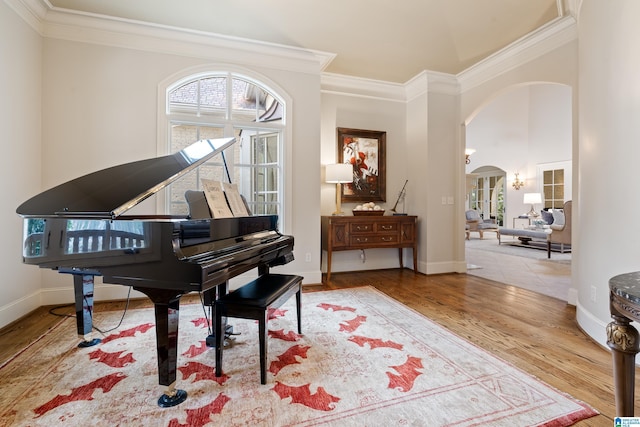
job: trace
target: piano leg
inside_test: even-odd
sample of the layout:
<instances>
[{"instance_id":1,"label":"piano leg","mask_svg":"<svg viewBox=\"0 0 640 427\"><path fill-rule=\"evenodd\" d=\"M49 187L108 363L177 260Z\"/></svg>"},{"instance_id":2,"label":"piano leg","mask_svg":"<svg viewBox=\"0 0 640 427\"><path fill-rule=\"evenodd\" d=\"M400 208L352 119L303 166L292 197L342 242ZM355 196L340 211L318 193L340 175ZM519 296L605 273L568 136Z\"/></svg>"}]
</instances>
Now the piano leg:
<instances>
[{"instance_id":1,"label":"piano leg","mask_svg":"<svg viewBox=\"0 0 640 427\"><path fill-rule=\"evenodd\" d=\"M95 275L99 275L99 273L93 274L90 272L81 272L83 274L73 273L75 301L76 317L77 330L79 337L83 339L78 345L78 347L91 347L101 342L100 338L95 338L91 339L92 327L94 280Z\"/></svg>"},{"instance_id":2,"label":"piano leg","mask_svg":"<svg viewBox=\"0 0 640 427\"><path fill-rule=\"evenodd\" d=\"M185 401L187 397L187 391L175 388L177 367L177 354L178 334L179 312L179 299L182 294L176 294L178 291L143 288L135 288L146 294L154 303L155 308L158 369L159 384L168 387L163 395L159 398L158 403L159 407L170 407L175 406Z\"/></svg>"}]
</instances>

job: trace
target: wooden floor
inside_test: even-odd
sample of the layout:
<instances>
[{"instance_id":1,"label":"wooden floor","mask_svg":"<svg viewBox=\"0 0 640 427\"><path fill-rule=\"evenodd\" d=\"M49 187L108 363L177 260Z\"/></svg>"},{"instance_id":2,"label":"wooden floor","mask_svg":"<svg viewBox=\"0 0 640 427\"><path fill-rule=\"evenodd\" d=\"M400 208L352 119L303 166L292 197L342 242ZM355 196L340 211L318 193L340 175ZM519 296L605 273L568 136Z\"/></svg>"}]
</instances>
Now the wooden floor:
<instances>
[{"instance_id":1,"label":"wooden floor","mask_svg":"<svg viewBox=\"0 0 640 427\"><path fill-rule=\"evenodd\" d=\"M305 286L305 291L335 289L371 285L442 325L458 335L540 379L553 387L589 404L599 411L600 415L576 424L578 426L612 426L615 409L612 381L612 362L610 353L581 332L575 319L575 308L559 300L529 291L465 274L448 274L427 276L407 270L394 269L352 273L333 273L330 284ZM57 320L49 311L51 307L42 307L26 317L0 330L0 365L46 331ZM125 305L121 302L96 303L96 310L120 309ZM147 300L136 300L131 303L131 307L151 306ZM635 395L640 395L638 386Z\"/></svg>"}]
</instances>

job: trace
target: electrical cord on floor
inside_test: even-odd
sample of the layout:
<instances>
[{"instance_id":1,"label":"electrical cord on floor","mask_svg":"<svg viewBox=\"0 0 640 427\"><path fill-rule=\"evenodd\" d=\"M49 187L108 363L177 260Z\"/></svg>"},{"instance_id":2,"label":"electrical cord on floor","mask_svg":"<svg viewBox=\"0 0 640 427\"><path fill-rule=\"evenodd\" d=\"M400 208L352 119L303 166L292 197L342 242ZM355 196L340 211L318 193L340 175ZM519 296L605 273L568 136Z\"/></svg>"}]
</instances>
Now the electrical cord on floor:
<instances>
[{"instance_id":1,"label":"electrical cord on floor","mask_svg":"<svg viewBox=\"0 0 640 427\"><path fill-rule=\"evenodd\" d=\"M50 308L48 312L52 315L59 317L71 318L75 318L77 316L68 314L61 313L57 313L54 311L64 308L74 306L74 303L70 303L68 304L60 305Z\"/></svg>"},{"instance_id":2,"label":"electrical cord on floor","mask_svg":"<svg viewBox=\"0 0 640 427\"><path fill-rule=\"evenodd\" d=\"M107 333L119 328L121 325L128 310L129 305L130 301L130 296L132 288L133 287L129 287L128 293L127 295L125 307L123 311L122 315L117 325L110 329L105 330L103 331L96 326L94 324L93 328L104 335ZM90 312L90 313L93 322L93 319L92 312Z\"/></svg>"},{"instance_id":3,"label":"electrical cord on floor","mask_svg":"<svg viewBox=\"0 0 640 427\"><path fill-rule=\"evenodd\" d=\"M213 334L211 322L210 318L211 316L211 306L209 306L209 314L207 314L206 306L203 299L203 293L199 291L199 296L203 310L204 315L207 322L208 334L208 335L212 335Z\"/></svg>"},{"instance_id":4,"label":"electrical cord on floor","mask_svg":"<svg viewBox=\"0 0 640 427\"><path fill-rule=\"evenodd\" d=\"M96 326L93 322L93 313L91 310L89 313L92 320L92 325L93 329L104 335L107 333L117 329L120 327L127 312L130 302L130 296L132 288L133 287L129 287L124 310L120 319L117 325L109 329L103 330ZM52 307L49 311L49 313L55 316L69 318L75 318L78 316L67 314L61 313L57 313L56 310L73 306L75 305L75 303L71 303ZM87 303L86 297L85 299L84 303Z\"/></svg>"}]
</instances>

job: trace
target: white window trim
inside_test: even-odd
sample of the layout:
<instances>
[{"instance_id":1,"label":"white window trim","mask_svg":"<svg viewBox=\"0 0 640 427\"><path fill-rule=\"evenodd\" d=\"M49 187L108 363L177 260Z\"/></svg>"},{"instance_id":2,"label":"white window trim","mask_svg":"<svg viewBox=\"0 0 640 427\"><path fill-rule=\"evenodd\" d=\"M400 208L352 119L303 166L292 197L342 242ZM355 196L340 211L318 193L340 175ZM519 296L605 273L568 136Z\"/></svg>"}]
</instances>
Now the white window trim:
<instances>
[{"instance_id":1,"label":"white window trim","mask_svg":"<svg viewBox=\"0 0 640 427\"><path fill-rule=\"evenodd\" d=\"M543 172L547 170L553 170L564 169L564 202L568 201L572 199L572 161L559 161L561 162L541 163L536 166L536 182L537 186L536 191L543 195L544 195L543 188Z\"/></svg>"},{"instance_id":2,"label":"white window trim","mask_svg":"<svg viewBox=\"0 0 640 427\"><path fill-rule=\"evenodd\" d=\"M157 137L156 146L157 156L163 156L168 154L168 138L170 130L166 100L168 88L174 86L178 82L184 82L200 75L204 76L214 73L236 73L253 79L265 88L281 97L285 106L284 129L281 144L282 162L282 173L280 179L280 183L282 190L282 207L283 211L279 219L279 228L285 234L292 234L292 209L293 173L292 121L293 102L291 97L283 88L266 76L249 69L228 64L206 64L184 69L169 76L158 84L157 91ZM165 192L159 192L156 201L156 212L166 212L166 203ZM269 123L259 123L260 127L267 127Z\"/></svg>"}]
</instances>

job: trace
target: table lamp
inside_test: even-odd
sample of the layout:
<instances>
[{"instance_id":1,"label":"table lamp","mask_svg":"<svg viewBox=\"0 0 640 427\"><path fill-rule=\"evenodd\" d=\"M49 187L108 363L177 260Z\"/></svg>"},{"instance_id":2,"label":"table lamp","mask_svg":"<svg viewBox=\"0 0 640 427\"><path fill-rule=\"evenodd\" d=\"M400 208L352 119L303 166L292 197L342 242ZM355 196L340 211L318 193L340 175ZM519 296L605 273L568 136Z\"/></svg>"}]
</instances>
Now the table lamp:
<instances>
[{"instance_id":1,"label":"table lamp","mask_svg":"<svg viewBox=\"0 0 640 427\"><path fill-rule=\"evenodd\" d=\"M341 184L353 182L353 166L350 164L345 163L341 164L330 164L326 166L326 177L325 181L328 183L336 183L336 210L332 215L341 215L345 214L341 210Z\"/></svg>"},{"instance_id":2,"label":"table lamp","mask_svg":"<svg viewBox=\"0 0 640 427\"><path fill-rule=\"evenodd\" d=\"M524 204L528 204L532 205L530 210L526 215L530 217L537 217L540 215L535 211L534 206L534 204L538 204L542 203L542 198L540 193L525 193L523 202Z\"/></svg>"}]
</instances>

